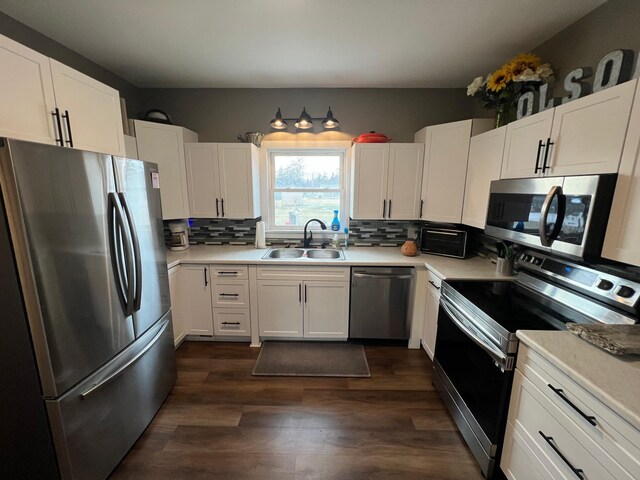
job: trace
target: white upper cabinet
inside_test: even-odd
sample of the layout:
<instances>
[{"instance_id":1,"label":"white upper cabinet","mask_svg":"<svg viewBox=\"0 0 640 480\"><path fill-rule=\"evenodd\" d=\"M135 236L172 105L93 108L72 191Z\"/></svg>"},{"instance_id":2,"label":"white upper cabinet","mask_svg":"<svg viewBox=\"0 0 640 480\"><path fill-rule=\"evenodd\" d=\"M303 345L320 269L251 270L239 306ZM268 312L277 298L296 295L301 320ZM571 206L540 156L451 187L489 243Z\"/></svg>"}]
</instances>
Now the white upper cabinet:
<instances>
[{"instance_id":1,"label":"white upper cabinet","mask_svg":"<svg viewBox=\"0 0 640 480\"><path fill-rule=\"evenodd\" d=\"M258 148L252 144L222 144L218 144L219 186L221 205L221 216L225 218L237 219L254 218L260 216L260 208L258 154Z\"/></svg>"},{"instance_id":2,"label":"white upper cabinet","mask_svg":"<svg viewBox=\"0 0 640 480\"><path fill-rule=\"evenodd\" d=\"M184 143L189 142L196 142L198 138L196 133L181 127L150 122L135 120L135 128L139 159L158 164L160 188L162 204L163 219L181 219L190 217L188 192L187 186Z\"/></svg>"},{"instance_id":3,"label":"white upper cabinet","mask_svg":"<svg viewBox=\"0 0 640 480\"><path fill-rule=\"evenodd\" d=\"M596 93L555 108L551 138L553 143L549 153L545 152L547 170L545 174L551 176L616 173L619 167L637 82L631 81Z\"/></svg>"},{"instance_id":4,"label":"white upper cabinet","mask_svg":"<svg viewBox=\"0 0 640 480\"><path fill-rule=\"evenodd\" d=\"M541 176L560 176L617 173L626 136L637 80L632 80L517 121L508 125L502 167L502 178L521 178Z\"/></svg>"},{"instance_id":5,"label":"white upper cabinet","mask_svg":"<svg viewBox=\"0 0 640 480\"><path fill-rule=\"evenodd\" d=\"M195 143L185 145L189 199L192 216L202 218L225 218L236 219L255 218L260 216L259 189L258 148L251 144Z\"/></svg>"},{"instance_id":6,"label":"white upper cabinet","mask_svg":"<svg viewBox=\"0 0 640 480\"><path fill-rule=\"evenodd\" d=\"M611 211L602 252L603 257L625 263L640 266L640 126L640 85L637 90L630 119L628 132L623 152Z\"/></svg>"},{"instance_id":7,"label":"white upper cabinet","mask_svg":"<svg viewBox=\"0 0 640 480\"><path fill-rule=\"evenodd\" d=\"M546 142L550 135L553 121L554 109L549 109L511 123L507 127L501 178L523 178L540 176L541 172Z\"/></svg>"},{"instance_id":8,"label":"white upper cabinet","mask_svg":"<svg viewBox=\"0 0 640 480\"><path fill-rule=\"evenodd\" d=\"M0 136L41 143L56 144L55 140L58 135L55 120L52 114L56 107L50 68L49 58L34 51L4 36L0 35L0 101Z\"/></svg>"},{"instance_id":9,"label":"white upper cabinet","mask_svg":"<svg viewBox=\"0 0 640 480\"><path fill-rule=\"evenodd\" d=\"M427 127L416 133L415 138L416 142L424 142L425 146L421 201L423 202L421 219L428 221L454 223L461 223L470 139L472 135L484 132L491 128L493 121L489 119L474 119Z\"/></svg>"},{"instance_id":10,"label":"white upper cabinet","mask_svg":"<svg viewBox=\"0 0 640 480\"><path fill-rule=\"evenodd\" d=\"M66 145L79 149L125 156L125 147L119 93L114 89L57 61L50 59L51 69L57 107L59 108L62 119L63 134Z\"/></svg>"},{"instance_id":11,"label":"white upper cabinet","mask_svg":"<svg viewBox=\"0 0 640 480\"><path fill-rule=\"evenodd\" d=\"M197 218L216 218L220 216L220 196L218 178L218 150L216 144L206 143L187 143L185 147L185 153L187 176L187 185L191 217Z\"/></svg>"},{"instance_id":12,"label":"white upper cabinet","mask_svg":"<svg viewBox=\"0 0 640 480\"><path fill-rule=\"evenodd\" d=\"M18 139L124 156L125 148L119 95L118 91L50 58L44 56L0 34L0 106L0 135Z\"/></svg>"},{"instance_id":13,"label":"white upper cabinet","mask_svg":"<svg viewBox=\"0 0 640 480\"><path fill-rule=\"evenodd\" d=\"M352 166L351 217L355 219L383 219L386 215L386 206L390 144L355 144L352 148Z\"/></svg>"},{"instance_id":14,"label":"white upper cabinet","mask_svg":"<svg viewBox=\"0 0 640 480\"><path fill-rule=\"evenodd\" d=\"M463 224L483 229L485 225L491 181L499 179L501 174L502 160L507 126L489 131L471 138L466 179L462 219Z\"/></svg>"},{"instance_id":15,"label":"white upper cabinet","mask_svg":"<svg viewBox=\"0 0 640 480\"><path fill-rule=\"evenodd\" d=\"M387 194L387 218L401 220L414 220L420 217L420 203L421 181L423 169L424 145L412 143L391 143L389 154L389 168Z\"/></svg>"},{"instance_id":16,"label":"white upper cabinet","mask_svg":"<svg viewBox=\"0 0 640 480\"><path fill-rule=\"evenodd\" d=\"M389 144L355 144L352 149L353 163L351 201L351 217L355 219L387 219L408 220L417 219L419 215L420 201L420 181L422 170L423 145L412 143L393 143Z\"/></svg>"}]
</instances>

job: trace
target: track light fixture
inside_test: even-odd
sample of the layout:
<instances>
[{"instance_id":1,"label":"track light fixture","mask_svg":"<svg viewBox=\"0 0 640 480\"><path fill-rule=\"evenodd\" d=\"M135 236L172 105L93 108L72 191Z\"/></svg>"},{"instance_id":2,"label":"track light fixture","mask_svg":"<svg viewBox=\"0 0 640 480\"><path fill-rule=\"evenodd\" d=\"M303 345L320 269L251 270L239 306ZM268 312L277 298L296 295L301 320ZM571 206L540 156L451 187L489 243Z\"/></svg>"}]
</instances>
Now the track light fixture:
<instances>
[{"instance_id":1,"label":"track light fixture","mask_svg":"<svg viewBox=\"0 0 640 480\"><path fill-rule=\"evenodd\" d=\"M303 107L303 110L298 118L283 118L280 107L278 107L275 117L270 123L271 128L279 130L285 130L288 126L287 120L291 121L295 121L294 126L300 130L308 130L313 128L313 120L321 120L321 124L324 129L333 129L339 127L339 122L333 115L330 107L325 117L311 117L306 111L306 107Z\"/></svg>"}]
</instances>

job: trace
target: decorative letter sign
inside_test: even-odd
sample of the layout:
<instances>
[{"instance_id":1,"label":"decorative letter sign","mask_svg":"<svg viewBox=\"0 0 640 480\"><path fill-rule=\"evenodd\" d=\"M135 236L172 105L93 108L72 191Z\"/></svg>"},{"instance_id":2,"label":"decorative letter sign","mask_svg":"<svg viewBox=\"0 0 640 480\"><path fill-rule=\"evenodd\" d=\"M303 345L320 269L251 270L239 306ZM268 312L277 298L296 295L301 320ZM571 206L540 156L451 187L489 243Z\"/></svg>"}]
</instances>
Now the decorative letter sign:
<instances>
[{"instance_id":1,"label":"decorative letter sign","mask_svg":"<svg viewBox=\"0 0 640 480\"><path fill-rule=\"evenodd\" d=\"M616 50L611 52L601 59L597 67L593 85L593 91L596 92L616 85L627 80L630 76L631 66L633 55L632 51L628 50Z\"/></svg>"},{"instance_id":2,"label":"decorative letter sign","mask_svg":"<svg viewBox=\"0 0 640 480\"><path fill-rule=\"evenodd\" d=\"M583 80L592 76L593 72L590 67L584 67L573 70L565 77L563 87L570 94L561 98L548 98L553 90L553 83L547 83L540 85L538 92L526 92L519 97L517 108L517 119L532 115L535 111L540 112L554 107L560 103L564 104L585 96L592 92L597 92L624 82L633 78L640 78L640 53L636 61L635 69L632 73L633 65L633 51L629 50L618 49L611 52L603 57L598 64L592 86ZM537 103L535 95L538 95Z\"/></svg>"},{"instance_id":3,"label":"decorative letter sign","mask_svg":"<svg viewBox=\"0 0 640 480\"><path fill-rule=\"evenodd\" d=\"M591 68L587 67L583 67L574 70L565 77L564 85L564 89L571 94L562 98L562 103L564 104L582 97L591 93L591 88L589 84L580 80L590 77L592 74Z\"/></svg>"}]
</instances>

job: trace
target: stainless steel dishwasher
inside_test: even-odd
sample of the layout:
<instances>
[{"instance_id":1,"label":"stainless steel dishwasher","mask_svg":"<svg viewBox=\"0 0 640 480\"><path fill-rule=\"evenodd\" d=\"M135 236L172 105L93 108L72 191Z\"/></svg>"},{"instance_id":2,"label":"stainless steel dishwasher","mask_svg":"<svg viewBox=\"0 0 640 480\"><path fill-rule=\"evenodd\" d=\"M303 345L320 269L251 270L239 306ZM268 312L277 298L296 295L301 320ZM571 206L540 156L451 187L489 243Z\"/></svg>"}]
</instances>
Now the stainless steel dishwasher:
<instances>
[{"instance_id":1,"label":"stainless steel dishwasher","mask_svg":"<svg viewBox=\"0 0 640 480\"><path fill-rule=\"evenodd\" d=\"M414 272L414 268L398 267L357 267L352 269L351 290L350 324L349 333L350 338L367 339L382 339L405 340L409 339Z\"/></svg>"}]
</instances>

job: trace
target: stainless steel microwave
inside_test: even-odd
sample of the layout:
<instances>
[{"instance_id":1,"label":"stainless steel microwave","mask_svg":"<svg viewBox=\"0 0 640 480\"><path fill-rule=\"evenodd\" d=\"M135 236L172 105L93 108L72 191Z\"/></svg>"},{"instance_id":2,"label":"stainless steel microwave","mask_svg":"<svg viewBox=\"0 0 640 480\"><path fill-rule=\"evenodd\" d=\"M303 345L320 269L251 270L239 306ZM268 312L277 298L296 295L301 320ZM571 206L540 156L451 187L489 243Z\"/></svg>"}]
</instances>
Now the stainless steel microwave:
<instances>
[{"instance_id":1,"label":"stainless steel microwave","mask_svg":"<svg viewBox=\"0 0 640 480\"><path fill-rule=\"evenodd\" d=\"M597 257L600 255L618 174L605 174L603 175L560 177L548 177L496 180L491 185L485 230L486 234L495 237L567 257L580 259Z\"/></svg>"}]
</instances>

